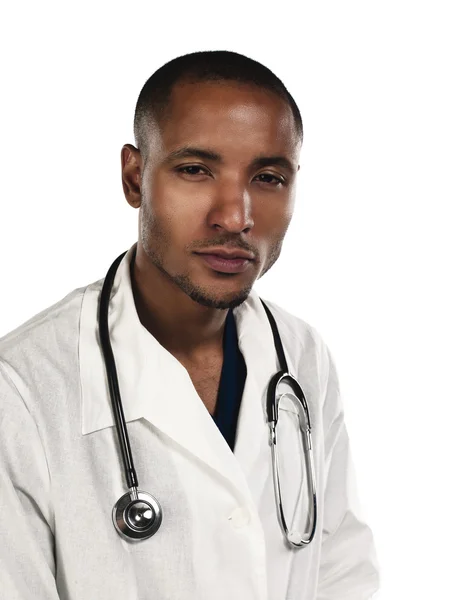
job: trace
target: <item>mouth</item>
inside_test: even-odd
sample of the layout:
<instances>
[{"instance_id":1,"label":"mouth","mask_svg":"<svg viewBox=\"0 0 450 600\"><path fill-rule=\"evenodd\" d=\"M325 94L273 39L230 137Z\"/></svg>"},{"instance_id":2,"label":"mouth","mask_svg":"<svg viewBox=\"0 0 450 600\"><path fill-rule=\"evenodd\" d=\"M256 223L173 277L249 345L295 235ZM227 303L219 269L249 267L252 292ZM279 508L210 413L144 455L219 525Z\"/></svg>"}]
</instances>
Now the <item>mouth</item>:
<instances>
[{"instance_id":1,"label":"mouth","mask_svg":"<svg viewBox=\"0 0 450 600\"><path fill-rule=\"evenodd\" d=\"M224 273L241 273L245 271L252 262L252 259L243 257L225 258L223 255L202 253L194 253L198 256L211 268L216 271Z\"/></svg>"}]
</instances>

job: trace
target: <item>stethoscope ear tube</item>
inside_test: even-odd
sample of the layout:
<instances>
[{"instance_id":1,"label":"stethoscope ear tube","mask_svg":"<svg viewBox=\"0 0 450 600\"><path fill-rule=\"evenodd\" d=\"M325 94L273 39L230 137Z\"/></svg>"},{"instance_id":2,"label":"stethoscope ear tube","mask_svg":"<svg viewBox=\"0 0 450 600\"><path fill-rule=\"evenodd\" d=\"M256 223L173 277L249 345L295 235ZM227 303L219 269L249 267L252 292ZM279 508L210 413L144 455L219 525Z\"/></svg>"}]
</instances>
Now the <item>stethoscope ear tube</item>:
<instances>
[{"instance_id":1,"label":"stethoscope ear tube","mask_svg":"<svg viewBox=\"0 0 450 600\"><path fill-rule=\"evenodd\" d=\"M274 375L269 383L267 395L267 410L270 433L269 443L271 447L273 478L275 498L278 520L287 542L291 547L296 548L304 547L310 543L314 537L317 523L317 500L310 417L307 403L300 385L292 375L280 371ZM293 388L296 400L303 410L306 424L304 430L300 427L300 415L298 415L299 421L299 428L302 432L303 438L305 459L307 470L310 508L312 504L312 521L308 535L304 536L297 532L290 531L287 525L284 513L279 474L276 427L278 422L279 403L282 396L277 396L278 385L283 381Z\"/></svg>"},{"instance_id":2,"label":"stethoscope ear tube","mask_svg":"<svg viewBox=\"0 0 450 600\"><path fill-rule=\"evenodd\" d=\"M281 370L272 377L269 383L267 391L266 408L270 434L269 443L271 447L273 477L276 507L279 523L288 544L295 549L307 546L314 538L317 522L317 501L315 475L312 443L310 414L305 396L299 382L290 374L279 333L273 316L266 305L261 299L264 308L270 322ZM304 439L305 457L307 469L308 484L310 492L310 507L312 504L312 522L310 528L309 535L305 537L298 533L290 532L286 523L281 495L278 460L276 427L278 422L279 408L279 403L282 396L277 396L278 385L284 382L288 384L294 391L295 398L303 410L305 421L305 429L302 433Z\"/></svg>"}]
</instances>

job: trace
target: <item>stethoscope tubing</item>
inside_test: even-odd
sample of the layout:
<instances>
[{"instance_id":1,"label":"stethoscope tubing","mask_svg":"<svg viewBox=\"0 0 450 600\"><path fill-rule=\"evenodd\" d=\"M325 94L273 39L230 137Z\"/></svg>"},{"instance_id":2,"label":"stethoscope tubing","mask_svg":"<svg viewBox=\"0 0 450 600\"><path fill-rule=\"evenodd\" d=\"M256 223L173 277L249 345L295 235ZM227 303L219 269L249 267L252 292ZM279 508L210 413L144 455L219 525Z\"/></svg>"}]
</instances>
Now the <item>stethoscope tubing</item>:
<instances>
[{"instance_id":1,"label":"stethoscope tubing","mask_svg":"<svg viewBox=\"0 0 450 600\"><path fill-rule=\"evenodd\" d=\"M114 276L121 261L126 253L125 251L113 262L109 269L105 278L100 299L99 314L99 334L106 367L107 376L115 422L118 436L127 485L129 489L137 489L138 485L138 479L133 460L120 393L116 366L110 341L108 320L109 304L110 296L114 281Z\"/></svg>"},{"instance_id":2,"label":"stethoscope tubing","mask_svg":"<svg viewBox=\"0 0 450 600\"><path fill-rule=\"evenodd\" d=\"M281 370L272 377L268 386L266 406L270 434L269 443L271 447L274 488L278 520L286 540L291 547L298 548L308 545L314 537L317 521L317 503L311 432L311 422L307 402L299 383L289 371L282 343L274 317L264 301L260 298L270 323L274 339L278 360ZM104 359L114 418L127 485L129 489L115 504L113 510L113 522L119 534L132 540L145 539L153 535L159 528L162 518L162 511L159 502L151 495L138 489L138 479L133 459L119 387L116 366L110 340L108 318L110 297L117 269L126 252L126 250L114 260L105 277L100 296L98 317L100 344ZM290 532L287 526L282 503L278 465L276 427L278 420L278 410L280 398L276 394L278 385L284 381L294 388L296 399L304 412L306 424L304 434L305 452L308 475L308 483L311 491L313 514L310 535L306 538ZM145 513L151 513L151 518L146 517ZM134 520L130 517L132 512Z\"/></svg>"}]
</instances>

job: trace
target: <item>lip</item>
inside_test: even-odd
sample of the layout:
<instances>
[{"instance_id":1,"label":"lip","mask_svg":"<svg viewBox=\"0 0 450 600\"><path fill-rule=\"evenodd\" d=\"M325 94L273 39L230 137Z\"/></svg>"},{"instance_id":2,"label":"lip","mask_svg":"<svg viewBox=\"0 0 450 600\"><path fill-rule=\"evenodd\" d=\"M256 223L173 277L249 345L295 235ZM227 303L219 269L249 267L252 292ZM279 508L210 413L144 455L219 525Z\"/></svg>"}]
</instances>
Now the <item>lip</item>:
<instances>
[{"instance_id":1,"label":"lip","mask_svg":"<svg viewBox=\"0 0 450 600\"><path fill-rule=\"evenodd\" d=\"M241 258L249 260L254 260L254 255L250 253L240 249L228 249L225 247L220 247L216 248L211 248L201 252L196 253L201 254L213 255L221 257L224 259L228 259Z\"/></svg>"},{"instance_id":2,"label":"lip","mask_svg":"<svg viewBox=\"0 0 450 600\"><path fill-rule=\"evenodd\" d=\"M195 253L199 256L215 271L226 273L240 273L245 271L251 263L252 261L246 258L239 257L233 258L225 258L221 255L205 253Z\"/></svg>"}]
</instances>

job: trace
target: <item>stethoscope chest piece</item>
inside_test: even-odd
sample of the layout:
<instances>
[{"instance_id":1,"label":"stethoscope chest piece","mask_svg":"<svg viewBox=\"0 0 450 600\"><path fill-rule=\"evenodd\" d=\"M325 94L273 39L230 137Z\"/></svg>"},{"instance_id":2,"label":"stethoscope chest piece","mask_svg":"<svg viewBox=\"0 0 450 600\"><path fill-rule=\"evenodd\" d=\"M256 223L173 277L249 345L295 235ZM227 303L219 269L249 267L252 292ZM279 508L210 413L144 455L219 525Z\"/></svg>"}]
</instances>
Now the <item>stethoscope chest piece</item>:
<instances>
[{"instance_id":1,"label":"stethoscope chest piece","mask_svg":"<svg viewBox=\"0 0 450 600\"><path fill-rule=\"evenodd\" d=\"M151 494L137 489L134 493L131 491L126 492L116 503L113 508L112 516L114 525L116 529L122 536L136 540L146 539L154 535L158 530L161 524L162 518L162 510L158 501Z\"/></svg>"}]
</instances>

